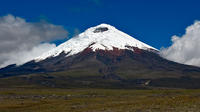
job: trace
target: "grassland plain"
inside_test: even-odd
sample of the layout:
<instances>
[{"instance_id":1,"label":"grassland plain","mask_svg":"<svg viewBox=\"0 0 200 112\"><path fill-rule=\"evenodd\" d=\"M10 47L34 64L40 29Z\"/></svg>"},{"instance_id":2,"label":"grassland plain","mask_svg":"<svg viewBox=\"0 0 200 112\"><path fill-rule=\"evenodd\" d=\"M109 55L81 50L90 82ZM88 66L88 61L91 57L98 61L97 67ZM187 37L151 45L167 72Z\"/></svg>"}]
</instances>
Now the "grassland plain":
<instances>
[{"instance_id":1,"label":"grassland plain","mask_svg":"<svg viewBox=\"0 0 200 112\"><path fill-rule=\"evenodd\" d=\"M0 112L200 112L200 90L170 89L154 89L148 90L114 89L60 89L52 88L20 87L14 88L0 88Z\"/></svg>"}]
</instances>

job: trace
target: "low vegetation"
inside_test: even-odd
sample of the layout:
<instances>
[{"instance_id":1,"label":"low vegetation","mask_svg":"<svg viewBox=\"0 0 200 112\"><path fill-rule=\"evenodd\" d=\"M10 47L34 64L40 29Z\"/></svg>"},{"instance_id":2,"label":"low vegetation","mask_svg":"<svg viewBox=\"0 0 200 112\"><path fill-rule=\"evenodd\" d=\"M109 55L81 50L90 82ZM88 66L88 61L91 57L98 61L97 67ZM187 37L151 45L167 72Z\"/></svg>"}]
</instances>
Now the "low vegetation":
<instances>
[{"instance_id":1,"label":"low vegetation","mask_svg":"<svg viewBox=\"0 0 200 112\"><path fill-rule=\"evenodd\" d=\"M200 90L171 89L166 90L160 89L144 90L116 89L65 89L47 88L25 87L17 87L13 88L0 88L0 112L162 112L160 111L167 112L196 112L200 111Z\"/></svg>"}]
</instances>

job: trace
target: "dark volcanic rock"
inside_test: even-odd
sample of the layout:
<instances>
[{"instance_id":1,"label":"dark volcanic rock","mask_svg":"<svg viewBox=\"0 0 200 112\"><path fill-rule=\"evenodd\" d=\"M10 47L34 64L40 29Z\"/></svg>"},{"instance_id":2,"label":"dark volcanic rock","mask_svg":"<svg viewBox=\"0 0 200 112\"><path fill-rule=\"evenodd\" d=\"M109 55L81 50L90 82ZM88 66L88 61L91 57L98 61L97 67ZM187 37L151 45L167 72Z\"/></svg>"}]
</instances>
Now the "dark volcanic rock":
<instances>
[{"instance_id":1,"label":"dark volcanic rock","mask_svg":"<svg viewBox=\"0 0 200 112\"><path fill-rule=\"evenodd\" d=\"M92 32L97 33L107 31L109 29L106 27L100 27L98 28L97 28Z\"/></svg>"},{"instance_id":2,"label":"dark volcanic rock","mask_svg":"<svg viewBox=\"0 0 200 112\"><path fill-rule=\"evenodd\" d=\"M96 50L95 52L89 47L82 52L78 54L72 56L66 57L66 53L62 53L56 57L51 57L45 60L39 62L31 61L20 66L12 65L2 69L0 69L0 77L9 77L19 75L26 75L36 73L39 75L34 75L34 77L28 78L32 83L43 84L41 85L49 86L53 85L54 87L58 86L65 87L81 86L94 87L105 87L132 88L138 85L143 87L146 86L164 87L189 88L200 88L200 83L198 83L200 76L200 68L176 63L162 58L157 53L136 48L133 48L134 52L131 50L113 48L113 50ZM43 74L54 73L56 74L58 72L63 72L62 76L53 77L48 75L44 77ZM74 73L76 77L72 77ZM20 79L25 80L26 79Z\"/></svg>"}]
</instances>

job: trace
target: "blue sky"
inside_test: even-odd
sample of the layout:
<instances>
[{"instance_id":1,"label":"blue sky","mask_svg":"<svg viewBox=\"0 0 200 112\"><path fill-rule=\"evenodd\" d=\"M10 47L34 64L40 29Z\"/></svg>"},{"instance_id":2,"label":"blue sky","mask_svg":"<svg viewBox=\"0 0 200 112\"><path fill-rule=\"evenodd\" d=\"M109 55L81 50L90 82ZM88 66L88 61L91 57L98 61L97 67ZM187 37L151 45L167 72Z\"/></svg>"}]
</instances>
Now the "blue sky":
<instances>
[{"instance_id":1,"label":"blue sky","mask_svg":"<svg viewBox=\"0 0 200 112\"><path fill-rule=\"evenodd\" d=\"M163 46L164 47L171 46L171 36L176 35L180 36L185 33L185 28L193 24L195 20L200 20L200 6L199 8L200 0L1 0L0 7L0 16L4 16L10 14L21 17L31 22L36 22L41 20L39 19L44 19L50 23L64 26L65 29L69 31L71 37L74 33L74 29L78 29L81 32L90 27L103 23L111 24L112 25L126 33L146 43L159 49Z\"/></svg>"}]
</instances>

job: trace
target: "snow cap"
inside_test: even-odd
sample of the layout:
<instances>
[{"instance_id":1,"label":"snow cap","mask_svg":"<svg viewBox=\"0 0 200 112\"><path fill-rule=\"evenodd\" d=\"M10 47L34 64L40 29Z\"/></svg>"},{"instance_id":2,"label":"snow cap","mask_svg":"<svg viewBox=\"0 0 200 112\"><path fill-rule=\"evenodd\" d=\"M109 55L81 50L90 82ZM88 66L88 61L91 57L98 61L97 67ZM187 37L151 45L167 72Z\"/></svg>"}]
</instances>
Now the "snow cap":
<instances>
[{"instance_id":1,"label":"snow cap","mask_svg":"<svg viewBox=\"0 0 200 112\"><path fill-rule=\"evenodd\" d=\"M113 50L113 48L124 49L126 49L133 50L129 48L132 47L136 47L140 49L147 50L151 49L156 50L158 49L156 49L124 33L120 31L114 27L110 25L106 24L100 24L100 25L93 27L92 27L88 29L84 32L75 37L72 38L53 49L43 54L35 59L36 61L40 61L45 59L49 57L53 57L57 56L61 53L64 52L67 54L66 57L69 56L82 52L85 49L89 47L94 51L99 49L104 50Z\"/></svg>"}]
</instances>

